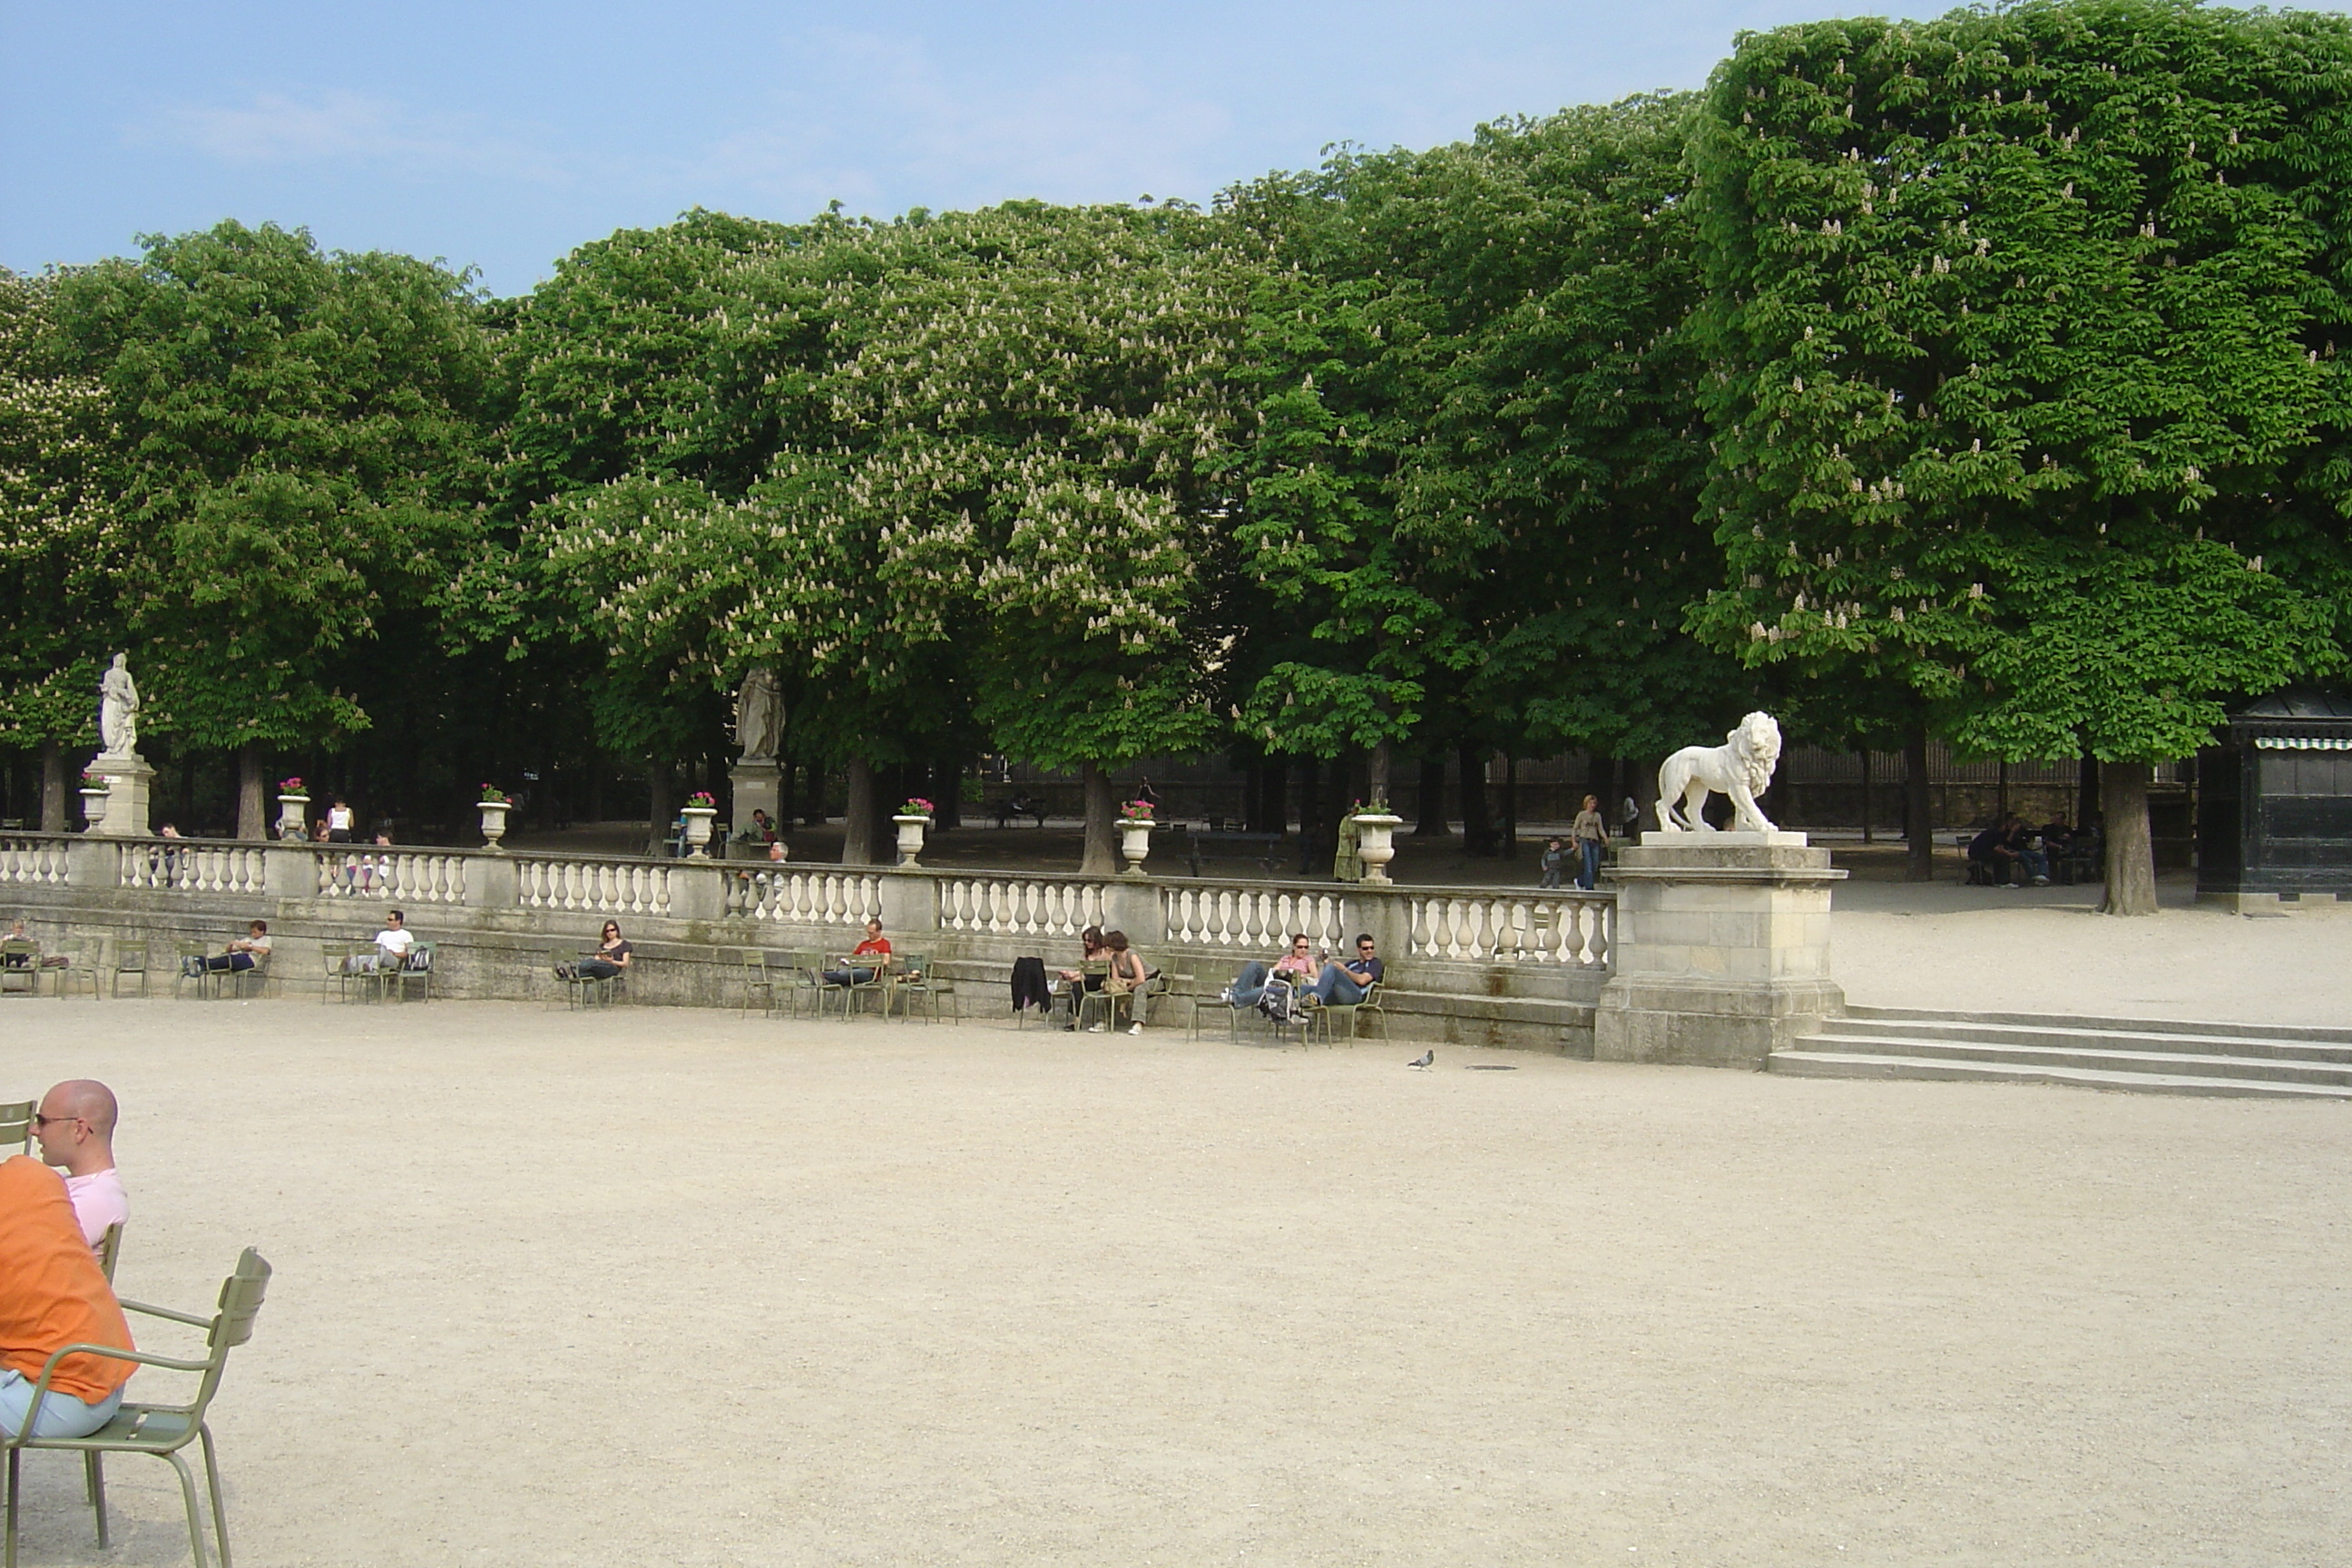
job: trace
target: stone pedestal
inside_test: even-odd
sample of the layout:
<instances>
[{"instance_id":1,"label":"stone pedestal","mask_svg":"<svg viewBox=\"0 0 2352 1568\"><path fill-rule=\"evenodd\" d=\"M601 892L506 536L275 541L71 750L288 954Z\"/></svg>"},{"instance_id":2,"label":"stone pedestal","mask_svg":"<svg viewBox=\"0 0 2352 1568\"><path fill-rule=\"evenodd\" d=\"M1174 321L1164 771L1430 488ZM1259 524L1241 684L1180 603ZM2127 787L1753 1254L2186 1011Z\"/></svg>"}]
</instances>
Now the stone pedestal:
<instances>
[{"instance_id":1,"label":"stone pedestal","mask_svg":"<svg viewBox=\"0 0 2352 1568\"><path fill-rule=\"evenodd\" d=\"M790 825L782 823L779 816L781 766L773 761L745 759L733 765L730 771L731 792L731 820L734 832L739 835L754 826L753 811L763 811L781 835ZM756 855L764 859L765 848L762 845Z\"/></svg>"},{"instance_id":2,"label":"stone pedestal","mask_svg":"<svg viewBox=\"0 0 2352 1568\"><path fill-rule=\"evenodd\" d=\"M115 755L101 753L89 763L86 771L107 777L110 788L102 822L89 830L103 836L142 837L151 836L150 798L154 769L139 754Z\"/></svg>"},{"instance_id":3,"label":"stone pedestal","mask_svg":"<svg viewBox=\"0 0 2352 1568\"><path fill-rule=\"evenodd\" d=\"M1614 972L1602 991L1593 1024L1595 1059L1761 1068L1768 1056L1822 1018L1843 1012L1843 994L1829 975L1831 889L1847 873L1831 867L1829 851L1809 847L1803 833L1649 833L1619 857Z\"/></svg>"}]
</instances>

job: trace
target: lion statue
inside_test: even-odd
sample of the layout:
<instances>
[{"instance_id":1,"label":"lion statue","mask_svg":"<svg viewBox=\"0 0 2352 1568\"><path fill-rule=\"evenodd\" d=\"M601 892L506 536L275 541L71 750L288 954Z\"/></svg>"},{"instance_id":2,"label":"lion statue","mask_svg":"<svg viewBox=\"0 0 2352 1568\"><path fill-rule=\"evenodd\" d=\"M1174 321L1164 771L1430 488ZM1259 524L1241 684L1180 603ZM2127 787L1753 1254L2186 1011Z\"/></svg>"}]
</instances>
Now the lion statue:
<instances>
[{"instance_id":1,"label":"lion statue","mask_svg":"<svg viewBox=\"0 0 2352 1568\"><path fill-rule=\"evenodd\" d=\"M1656 815L1664 832L1714 832L1701 813L1709 792L1726 795L1735 806L1735 830L1761 833L1775 831L1775 826L1759 809L1756 797L1769 788L1783 743L1778 724L1767 712L1752 711L1727 734L1727 744L1714 747L1691 746L1673 753L1661 767Z\"/></svg>"}]
</instances>

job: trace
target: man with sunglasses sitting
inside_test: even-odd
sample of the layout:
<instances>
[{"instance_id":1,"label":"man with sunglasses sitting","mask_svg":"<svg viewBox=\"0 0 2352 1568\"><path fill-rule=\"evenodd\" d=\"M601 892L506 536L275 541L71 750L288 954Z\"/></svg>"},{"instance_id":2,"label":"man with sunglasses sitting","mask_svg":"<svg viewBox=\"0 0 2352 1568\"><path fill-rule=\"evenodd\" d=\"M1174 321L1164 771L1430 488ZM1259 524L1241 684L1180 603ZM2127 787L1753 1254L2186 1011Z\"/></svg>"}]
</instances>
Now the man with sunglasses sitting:
<instances>
[{"instance_id":1,"label":"man with sunglasses sitting","mask_svg":"<svg viewBox=\"0 0 2352 1568\"><path fill-rule=\"evenodd\" d=\"M1320 1005L1351 1005L1360 1004L1382 976L1383 964L1376 955L1376 944L1370 933L1362 933L1356 939L1357 957L1344 963L1335 961L1327 963L1318 980L1303 989L1302 995L1312 995Z\"/></svg>"},{"instance_id":2,"label":"man with sunglasses sitting","mask_svg":"<svg viewBox=\"0 0 2352 1568\"><path fill-rule=\"evenodd\" d=\"M64 1172L67 1190L85 1240L94 1247L110 1226L128 1220L127 1194L116 1167L111 1140L118 1115L117 1100L106 1085L95 1080L68 1080L52 1087L42 1100L34 1121L42 1161Z\"/></svg>"}]
</instances>

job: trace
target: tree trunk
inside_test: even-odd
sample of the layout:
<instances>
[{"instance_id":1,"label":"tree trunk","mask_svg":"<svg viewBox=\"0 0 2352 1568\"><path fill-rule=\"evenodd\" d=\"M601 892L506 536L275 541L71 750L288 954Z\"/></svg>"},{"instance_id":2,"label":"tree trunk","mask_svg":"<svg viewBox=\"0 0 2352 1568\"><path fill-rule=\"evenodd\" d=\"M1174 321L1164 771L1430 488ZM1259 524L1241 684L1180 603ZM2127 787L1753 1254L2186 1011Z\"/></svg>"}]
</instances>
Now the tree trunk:
<instances>
[{"instance_id":1,"label":"tree trunk","mask_svg":"<svg viewBox=\"0 0 2352 1568\"><path fill-rule=\"evenodd\" d=\"M1445 761L1442 755L1422 757L1420 761L1420 781L1416 808L1417 819L1412 837L1445 837L1450 830L1444 805Z\"/></svg>"},{"instance_id":2,"label":"tree trunk","mask_svg":"<svg viewBox=\"0 0 2352 1568\"><path fill-rule=\"evenodd\" d=\"M266 803L265 769L262 752L258 744L248 742L238 749L238 796L236 837L241 840L265 840L269 837Z\"/></svg>"},{"instance_id":3,"label":"tree trunk","mask_svg":"<svg viewBox=\"0 0 2352 1568\"><path fill-rule=\"evenodd\" d=\"M935 802L938 808L938 827L942 831L960 827L964 770L962 762L934 765Z\"/></svg>"},{"instance_id":4,"label":"tree trunk","mask_svg":"<svg viewBox=\"0 0 2352 1568\"><path fill-rule=\"evenodd\" d=\"M774 821L778 833L790 833L798 823L798 766L787 758L780 761L778 804Z\"/></svg>"},{"instance_id":5,"label":"tree trunk","mask_svg":"<svg viewBox=\"0 0 2352 1568\"><path fill-rule=\"evenodd\" d=\"M844 817L845 826L841 863L846 865L877 864L878 815L876 805L875 773L871 763L866 758L852 756L846 766L846 796Z\"/></svg>"},{"instance_id":6,"label":"tree trunk","mask_svg":"<svg viewBox=\"0 0 2352 1568\"><path fill-rule=\"evenodd\" d=\"M1861 778L1861 824L1863 842L1866 845L1874 843L1874 832L1872 805L1872 754L1866 745L1860 752Z\"/></svg>"},{"instance_id":7,"label":"tree trunk","mask_svg":"<svg viewBox=\"0 0 2352 1568\"><path fill-rule=\"evenodd\" d=\"M674 770L668 763L656 762L648 765L649 808L649 836L646 849L647 855L659 855L665 852L669 824L676 812Z\"/></svg>"},{"instance_id":8,"label":"tree trunk","mask_svg":"<svg viewBox=\"0 0 2352 1568\"><path fill-rule=\"evenodd\" d=\"M2150 766L2144 763L2106 762L2099 768L2106 861L2103 912L2115 915L2153 915L2158 911L2147 797Z\"/></svg>"},{"instance_id":9,"label":"tree trunk","mask_svg":"<svg viewBox=\"0 0 2352 1568\"><path fill-rule=\"evenodd\" d=\"M1930 820L1927 757L1927 737L1924 727L1916 727L1906 740L1904 755L1906 766L1904 826L1908 849L1906 881L1932 881L1934 878L1934 851L1933 826Z\"/></svg>"},{"instance_id":10,"label":"tree trunk","mask_svg":"<svg viewBox=\"0 0 2352 1568\"><path fill-rule=\"evenodd\" d=\"M2080 760L2076 812L2073 825L2078 829L2088 825L2099 812L2101 796L2100 764L2095 757L2085 750Z\"/></svg>"},{"instance_id":11,"label":"tree trunk","mask_svg":"<svg viewBox=\"0 0 2352 1568\"><path fill-rule=\"evenodd\" d=\"M1516 860L1517 843L1518 799L1516 754L1507 754L1502 800L1502 823L1498 857L1507 861Z\"/></svg>"},{"instance_id":12,"label":"tree trunk","mask_svg":"<svg viewBox=\"0 0 2352 1568\"><path fill-rule=\"evenodd\" d=\"M1299 776L1298 803L1298 826L1300 855L1297 874L1302 877L1312 876L1322 832L1318 790L1322 780L1318 759L1309 756L1299 759L1297 767Z\"/></svg>"},{"instance_id":13,"label":"tree trunk","mask_svg":"<svg viewBox=\"0 0 2352 1568\"><path fill-rule=\"evenodd\" d=\"M43 741L40 750L41 803L39 819L41 831L45 833L64 833L67 829L67 788L63 750L58 741Z\"/></svg>"},{"instance_id":14,"label":"tree trunk","mask_svg":"<svg viewBox=\"0 0 2352 1568\"><path fill-rule=\"evenodd\" d=\"M1118 809L1111 777L1098 764L1089 762L1082 763L1081 775L1084 806L1084 836L1080 874L1087 876L1110 876L1118 870L1115 820Z\"/></svg>"},{"instance_id":15,"label":"tree trunk","mask_svg":"<svg viewBox=\"0 0 2352 1568\"><path fill-rule=\"evenodd\" d=\"M1391 742L1383 740L1371 748L1369 763L1368 790L1366 799L1368 804L1390 805L1391 781L1392 759Z\"/></svg>"},{"instance_id":16,"label":"tree trunk","mask_svg":"<svg viewBox=\"0 0 2352 1568\"><path fill-rule=\"evenodd\" d=\"M1457 755L1464 849L1468 854L1480 857L1492 856L1496 851L1495 833L1488 808L1483 751L1463 746Z\"/></svg>"}]
</instances>

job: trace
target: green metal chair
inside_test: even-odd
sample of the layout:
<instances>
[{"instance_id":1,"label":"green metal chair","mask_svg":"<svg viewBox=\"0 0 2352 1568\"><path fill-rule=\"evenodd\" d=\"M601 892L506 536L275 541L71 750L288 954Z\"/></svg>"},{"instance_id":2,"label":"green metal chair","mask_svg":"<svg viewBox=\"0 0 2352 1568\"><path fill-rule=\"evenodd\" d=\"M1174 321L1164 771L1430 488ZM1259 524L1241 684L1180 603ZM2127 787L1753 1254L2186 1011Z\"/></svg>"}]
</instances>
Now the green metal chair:
<instances>
[{"instance_id":1,"label":"green metal chair","mask_svg":"<svg viewBox=\"0 0 2352 1568\"><path fill-rule=\"evenodd\" d=\"M1073 993L1074 1026L1082 1031L1089 1026L1089 1019L1099 1010L1107 1026L1113 1015L1112 996L1100 984L1108 978L1109 965L1108 960L1083 960L1078 966L1081 978ZM1097 983L1091 986L1087 984L1089 980Z\"/></svg>"},{"instance_id":2,"label":"green metal chair","mask_svg":"<svg viewBox=\"0 0 2352 1568\"><path fill-rule=\"evenodd\" d=\"M1237 1043L1241 1009L1234 1006L1222 994L1205 994L1194 987L1171 998L1189 1003L1192 1010L1187 1037L1198 1039L1202 1033L1202 1019L1204 1015L1213 1013L1222 1014L1228 1025L1229 1038ZM1181 973L1173 978L1191 986L1195 977Z\"/></svg>"},{"instance_id":3,"label":"green metal chair","mask_svg":"<svg viewBox=\"0 0 2352 1568\"><path fill-rule=\"evenodd\" d=\"M906 954L894 988L903 1016L911 1017L917 1003L928 1004L928 1022L938 1021L940 1000L942 996L951 999L953 1021L961 1022L960 998L954 980L935 973L931 954Z\"/></svg>"},{"instance_id":4,"label":"green metal chair","mask_svg":"<svg viewBox=\"0 0 2352 1568\"><path fill-rule=\"evenodd\" d=\"M580 972L578 965L590 960L604 957L600 950L591 949L578 952L569 968L570 972L559 977L568 1005L573 1008L586 1008L611 1005L616 996L620 977L586 974Z\"/></svg>"},{"instance_id":5,"label":"green metal chair","mask_svg":"<svg viewBox=\"0 0 2352 1568\"><path fill-rule=\"evenodd\" d=\"M408 988L414 984L421 990L421 999L428 1001L436 944L428 942L416 943L406 957L395 966L381 967L378 972L379 984L393 991L397 999L404 1001Z\"/></svg>"},{"instance_id":6,"label":"green metal chair","mask_svg":"<svg viewBox=\"0 0 2352 1568\"><path fill-rule=\"evenodd\" d=\"M265 953L255 957L251 967L219 972L215 985L225 985L234 998L244 999L249 984L256 997L268 994L270 954Z\"/></svg>"},{"instance_id":7,"label":"green metal chair","mask_svg":"<svg viewBox=\"0 0 2352 1568\"><path fill-rule=\"evenodd\" d=\"M770 970L767 952L758 949L743 949L740 953L744 991L739 1016L747 1016L756 996L764 1018L776 1011L778 977Z\"/></svg>"},{"instance_id":8,"label":"green metal chair","mask_svg":"<svg viewBox=\"0 0 2352 1568\"><path fill-rule=\"evenodd\" d=\"M866 968L873 970L872 979L845 985L824 985L820 996L820 1016L823 1004L834 994L841 995L844 1021L852 1016L861 995L873 997L876 1006L887 1019L892 978L888 963L877 962L870 955L863 959L845 955L837 961L837 968L848 970Z\"/></svg>"},{"instance_id":9,"label":"green metal chair","mask_svg":"<svg viewBox=\"0 0 2352 1568\"><path fill-rule=\"evenodd\" d=\"M38 1102L27 1101L0 1103L0 1158L14 1152L30 1153L34 1118Z\"/></svg>"},{"instance_id":10,"label":"green metal chair","mask_svg":"<svg viewBox=\"0 0 2352 1568\"><path fill-rule=\"evenodd\" d=\"M20 1454L28 1448L78 1451L84 1455L86 1479L100 1550L110 1545L101 1458L107 1453L144 1453L171 1462L181 1480L195 1568L205 1568L207 1560L194 1476L182 1452L192 1441L201 1444L214 1527L222 1568L233 1568L214 1442L205 1417L220 1383L229 1350L248 1342L272 1269L253 1247L247 1247L220 1290L217 1311L210 1319L124 1300L124 1310L205 1330L206 1354L200 1360L168 1357L147 1352L89 1344L66 1345L47 1360L35 1386L30 1410L37 1413L60 1357L78 1351L199 1376L194 1396L184 1405L125 1402L104 1427L80 1438L19 1436L4 1440L6 1450L5 1568L16 1568L18 1528Z\"/></svg>"},{"instance_id":11,"label":"green metal chair","mask_svg":"<svg viewBox=\"0 0 2352 1568\"><path fill-rule=\"evenodd\" d=\"M820 977L826 965L822 951L796 950L787 954L785 962L791 976L787 983L789 1001L788 1016L797 1019L803 998L808 1002L813 1015L822 1016L825 989Z\"/></svg>"},{"instance_id":12,"label":"green metal chair","mask_svg":"<svg viewBox=\"0 0 2352 1568\"><path fill-rule=\"evenodd\" d=\"M184 987L194 987L199 1000L218 989L213 972L201 968L191 973L191 963L200 965L209 955L209 948L204 942L181 941L174 944L176 959L173 978L173 996L178 999Z\"/></svg>"},{"instance_id":13,"label":"green metal chair","mask_svg":"<svg viewBox=\"0 0 2352 1568\"><path fill-rule=\"evenodd\" d=\"M347 942L321 942L320 949L323 966L322 1004L332 997L349 1001L356 989L362 996L373 984L373 975L352 969L350 960L373 950L373 944Z\"/></svg>"},{"instance_id":14,"label":"green metal chair","mask_svg":"<svg viewBox=\"0 0 2352 1568\"><path fill-rule=\"evenodd\" d=\"M60 942L58 951L65 960L63 963L52 963L47 971L52 976L53 993L62 999L68 994L69 987L80 982L88 982L93 1000L100 999L101 994L98 968L92 949L100 944L98 939L67 938Z\"/></svg>"},{"instance_id":15,"label":"green metal chair","mask_svg":"<svg viewBox=\"0 0 2352 1568\"><path fill-rule=\"evenodd\" d=\"M0 991L18 991L37 994L42 958L39 946L29 939L0 939Z\"/></svg>"},{"instance_id":16,"label":"green metal chair","mask_svg":"<svg viewBox=\"0 0 2352 1568\"><path fill-rule=\"evenodd\" d=\"M102 1271L110 1286L114 1279L122 1237L123 1223L118 1220L107 1227L93 1248Z\"/></svg>"},{"instance_id":17,"label":"green metal chair","mask_svg":"<svg viewBox=\"0 0 2352 1568\"><path fill-rule=\"evenodd\" d=\"M142 997L149 994L149 964L150 942L143 939L116 941L114 951L114 962L110 971L111 994L118 999L126 976L136 976Z\"/></svg>"}]
</instances>

